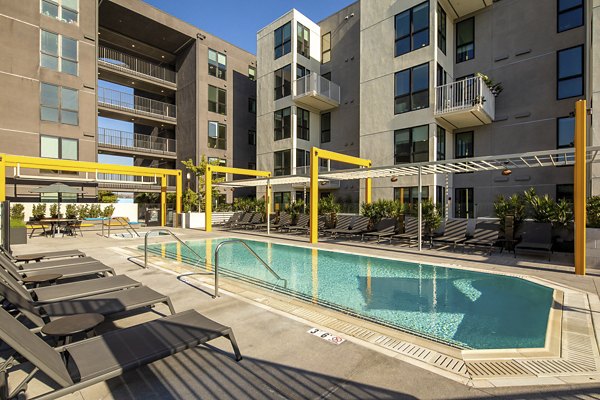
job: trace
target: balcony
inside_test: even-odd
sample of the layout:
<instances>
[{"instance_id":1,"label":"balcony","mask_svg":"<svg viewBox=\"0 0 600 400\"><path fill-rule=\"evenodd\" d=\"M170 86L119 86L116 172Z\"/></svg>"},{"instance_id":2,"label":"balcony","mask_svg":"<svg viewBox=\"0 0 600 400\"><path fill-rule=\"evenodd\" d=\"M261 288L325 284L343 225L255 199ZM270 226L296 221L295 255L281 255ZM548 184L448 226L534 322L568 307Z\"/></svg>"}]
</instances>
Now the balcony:
<instances>
[{"instance_id":1,"label":"balcony","mask_svg":"<svg viewBox=\"0 0 600 400\"><path fill-rule=\"evenodd\" d=\"M176 90L177 75L175 71L155 63L141 59L114 49L103 46L99 46L98 53L98 66L101 71L101 75L103 79L107 79L122 84L127 82L136 77L141 89L152 91L151 86L156 85L172 90Z\"/></svg>"},{"instance_id":2,"label":"balcony","mask_svg":"<svg viewBox=\"0 0 600 400\"><path fill-rule=\"evenodd\" d=\"M436 118L453 129L465 128L484 125L492 123L495 117L495 97L484 82L482 77L478 76L466 79L436 87L435 109L434 114Z\"/></svg>"},{"instance_id":3,"label":"balcony","mask_svg":"<svg viewBox=\"0 0 600 400\"><path fill-rule=\"evenodd\" d=\"M161 188L161 180L153 177L142 177L119 174L111 174L97 173L98 189L104 189L117 192L119 191L123 192L160 192ZM176 183L168 180L167 190L174 191L175 189L174 184Z\"/></svg>"},{"instance_id":4,"label":"balcony","mask_svg":"<svg viewBox=\"0 0 600 400\"><path fill-rule=\"evenodd\" d=\"M176 141L172 139L151 136L132 132L128 132L103 128L98 128L98 148L106 153L110 153L145 156L146 155L157 156L163 158L176 158Z\"/></svg>"},{"instance_id":5,"label":"balcony","mask_svg":"<svg viewBox=\"0 0 600 400\"><path fill-rule=\"evenodd\" d=\"M100 114L111 118L119 118L119 115L125 115L131 117L140 117L146 120L162 123L164 122L176 124L176 106L171 104L107 88L98 87L98 105L101 112L105 110L106 114Z\"/></svg>"},{"instance_id":6,"label":"balcony","mask_svg":"<svg viewBox=\"0 0 600 400\"><path fill-rule=\"evenodd\" d=\"M307 106L320 111L326 111L338 107L341 100L341 93L339 85L332 82L313 72L310 74L298 79L294 83L294 87L293 100L297 103Z\"/></svg>"}]
</instances>

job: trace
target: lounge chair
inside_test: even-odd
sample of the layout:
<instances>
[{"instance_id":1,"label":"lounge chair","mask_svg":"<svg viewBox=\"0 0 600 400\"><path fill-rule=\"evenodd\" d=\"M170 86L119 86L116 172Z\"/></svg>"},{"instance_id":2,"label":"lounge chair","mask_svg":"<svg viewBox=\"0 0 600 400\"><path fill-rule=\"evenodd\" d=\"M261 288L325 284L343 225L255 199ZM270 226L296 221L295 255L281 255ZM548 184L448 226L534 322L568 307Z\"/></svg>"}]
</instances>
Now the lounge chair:
<instances>
[{"instance_id":1,"label":"lounge chair","mask_svg":"<svg viewBox=\"0 0 600 400\"><path fill-rule=\"evenodd\" d=\"M396 218L383 218L376 224L373 231L363 233L361 239L362 240L373 237L377 239L378 244L383 237L390 237L396 233L397 222Z\"/></svg>"},{"instance_id":2,"label":"lounge chair","mask_svg":"<svg viewBox=\"0 0 600 400\"><path fill-rule=\"evenodd\" d=\"M345 230L334 230L332 233L332 237L335 237L339 235L350 235L348 236L357 235L361 235L366 232L367 232L370 221L370 218L363 216L355 216L353 219L349 228Z\"/></svg>"},{"instance_id":3,"label":"lounge chair","mask_svg":"<svg viewBox=\"0 0 600 400\"><path fill-rule=\"evenodd\" d=\"M269 216L270 223L269 221L269 224L271 228L272 228L277 225L278 221L281 217L280 215L278 218L277 214L273 213ZM267 222L265 219L264 222L259 223L254 225L253 228L256 229L267 229ZM286 213L282 213L283 216Z\"/></svg>"},{"instance_id":4,"label":"lounge chair","mask_svg":"<svg viewBox=\"0 0 600 400\"><path fill-rule=\"evenodd\" d=\"M418 226L418 219L413 217L406 217L404 225L404 233L397 233L389 237L391 243L392 239L397 239L401 241L407 241L410 247L413 241L418 241L419 237ZM421 230L424 232L424 229Z\"/></svg>"},{"instance_id":5,"label":"lounge chair","mask_svg":"<svg viewBox=\"0 0 600 400\"><path fill-rule=\"evenodd\" d=\"M4 257L10 261L14 264L20 269L31 269L29 270L39 269L52 268L64 266L81 265L89 263L96 263L100 261L90 256L76 258L62 259L57 259L32 263L17 263L5 254L0 252L0 257Z\"/></svg>"},{"instance_id":6,"label":"lounge chair","mask_svg":"<svg viewBox=\"0 0 600 400\"><path fill-rule=\"evenodd\" d=\"M304 231L308 230L309 222L311 217L307 214L299 214L297 221L295 225L289 225L286 227L282 227L282 229L286 229L289 232Z\"/></svg>"},{"instance_id":7,"label":"lounge chair","mask_svg":"<svg viewBox=\"0 0 600 400\"><path fill-rule=\"evenodd\" d=\"M467 246L473 247L482 247L488 249L488 253L490 256L494 245L499 240L500 224L496 221L479 221L476 225L473 237L468 239L463 242L463 252Z\"/></svg>"},{"instance_id":8,"label":"lounge chair","mask_svg":"<svg viewBox=\"0 0 600 400\"><path fill-rule=\"evenodd\" d=\"M273 230L279 230L287 228L291 223L292 219L291 215L285 212L282 212L279 216L279 217L276 223L271 223L270 225L270 229ZM266 229L266 224L259 224L258 228L259 227L261 227Z\"/></svg>"},{"instance_id":9,"label":"lounge chair","mask_svg":"<svg viewBox=\"0 0 600 400\"><path fill-rule=\"evenodd\" d=\"M547 223L525 222L520 231L522 240L515 247L514 255L515 259L517 250L538 251L546 252L548 255L548 260L551 261L552 249L553 245L552 240L552 223Z\"/></svg>"},{"instance_id":10,"label":"lounge chair","mask_svg":"<svg viewBox=\"0 0 600 400\"><path fill-rule=\"evenodd\" d=\"M242 212L235 212L228 220L221 225L222 227L227 228L231 227L235 223L240 220L240 219L244 213Z\"/></svg>"},{"instance_id":11,"label":"lounge chair","mask_svg":"<svg viewBox=\"0 0 600 400\"><path fill-rule=\"evenodd\" d=\"M223 336L231 341L237 362L242 358L231 328L227 327L207 318L193 310L183 312L127 328L116 330L82 341L70 344L60 349L54 349L20 323L4 309L0 309L0 339L16 353L36 367L18 383L13 391L9 392L7 387L8 377L17 362L4 363L1 367L4 397L13 398L25 391L28 384L40 370L52 383L60 388L39 397L41 399L55 399L122 374L126 371L131 370ZM62 353L68 354L68 362L62 357Z\"/></svg>"},{"instance_id":12,"label":"lounge chair","mask_svg":"<svg viewBox=\"0 0 600 400\"><path fill-rule=\"evenodd\" d=\"M87 255L79 250L64 250L62 251L46 252L12 255L5 251L3 252L8 255L15 261L20 262L25 262L47 260L59 258L84 257Z\"/></svg>"},{"instance_id":13,"label":"lounge chair","mask_svg":"<svg viewBox=\"0 0 600 400\"><path fill-rule=\"evenodd\" d=\"M440 243L454 246L453 247L453 250L455 250L457 245L465 241L466 240L467 226L467 219L450 219L445 222L445 226L443 234L440 236L433 236L432 239L431 244Z\"/></svg>"},{"instance_id":14,"label":"lounge chair","mask_svg":"<svg viewBox=\"0 0 600 400\"><path fill-rule=\"evenodd\" d=\"M20 280L26 277L44 274L57 274L61 275L61 278L71 278L87 276L97 276L101 275L106 277L108 272L115 275L113 268L109 267L98 261L94 262L90 262L78 265L69 265L52 267L36 268L38 263L32 264L31 263L32 268L23 268L23 266L16 265L8 258L4 255L0 253L0 266L9 272L15 279ZM31 264L24 264L28 267Z\"/></svg>"},{"instance_id":15,"label":"lounge chair","mask_svg":"<svg viewBox=\"0 0 600 400\"><path fill-rule=\"evenodd\" d=\"M259 212L255 212L254 215L253 213L249 222L237 224L237 226L238 226L244 229L253 229L257 227L258 225L263 223L263 214Z\"/></svg>"},{"instance_id":16,"label":"lounge chair","mask_svg":"<svg viewBox=\"0 0 600 400\"><path fill-rule=\"evenodd\" d=\"M337 231L344 230L349 230L351 227L352 222L355 216L351 215L339 215L338 213L335 227L331 228L323 229L323 233L328 234L332 234Z\"/></svg>"}]
</instances>

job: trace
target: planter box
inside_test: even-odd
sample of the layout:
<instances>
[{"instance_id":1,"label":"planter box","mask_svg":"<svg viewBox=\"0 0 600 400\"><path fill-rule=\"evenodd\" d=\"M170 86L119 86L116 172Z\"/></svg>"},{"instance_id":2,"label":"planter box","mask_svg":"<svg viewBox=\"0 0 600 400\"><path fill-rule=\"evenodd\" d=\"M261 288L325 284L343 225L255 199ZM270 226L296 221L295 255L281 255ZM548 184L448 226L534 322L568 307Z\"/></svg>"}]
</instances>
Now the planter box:
<instances>
[{"instance_id":1,"label":"planter box","mask_svg":"<svg viewBox=\"0 0 600 400\"><path fill-rule=\"evenodd\" d=\"M10 227L10 245L26 244L27 242L27 228L25 227Z\"/></svg>"},{"instance_id":2,"label":"planter box","mask_svg":"<svg viewBox=\"0 0 600 400\"><path fill-rule=\"evenodd\" d=\"M586 228L586 263L588 268L600 269L600 228Z\"/></svg>"},{"instance_id":3,"label":"planter box","mask_svg":"<svg viewBox=\"0 0 600 400\"><path fill-rule=\"evenodd\" d=\"M206 228L205 227L205 213L195 212L188 212L190 213L185 213L185 228L200 229Z\"/></svg>"}]
</instances>

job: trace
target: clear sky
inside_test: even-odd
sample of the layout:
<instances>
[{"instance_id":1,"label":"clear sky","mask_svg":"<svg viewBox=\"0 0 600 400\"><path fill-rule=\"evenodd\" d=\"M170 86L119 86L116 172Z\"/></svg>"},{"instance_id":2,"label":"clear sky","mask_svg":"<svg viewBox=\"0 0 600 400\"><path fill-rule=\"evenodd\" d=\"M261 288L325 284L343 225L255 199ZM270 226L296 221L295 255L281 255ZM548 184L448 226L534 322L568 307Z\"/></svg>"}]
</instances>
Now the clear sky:
<instances>
[{"instance_id":1,"label":"clear sky","mask_svg":"<svg viewBox=\"0 0 600 400\"><path fill-rule=\"evenodd\" d=\"M144 0L148 3L211 34L219 37L256 55L256 32L293 8L295 8L309 18L316 22L321 20L355 1L356 0L258 0L252 1L241 0Z\"/></svg>"}]
</instances>

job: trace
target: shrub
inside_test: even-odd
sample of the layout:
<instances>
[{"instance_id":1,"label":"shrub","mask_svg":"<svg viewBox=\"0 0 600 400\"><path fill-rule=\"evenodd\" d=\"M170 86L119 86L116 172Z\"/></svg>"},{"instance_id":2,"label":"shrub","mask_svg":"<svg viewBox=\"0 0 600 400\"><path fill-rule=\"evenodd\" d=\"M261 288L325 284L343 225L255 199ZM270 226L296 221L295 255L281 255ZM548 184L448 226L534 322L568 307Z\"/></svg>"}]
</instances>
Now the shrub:
<instances>
[{"instance_id":1,"label":"shrub","mask_svg":"<svg viewBox=\"0 0 600 400\"><path fill-rule=\"evenodd\" d=\"M516 227L526 218L526 205L524 197L518 194L514 194L507 198L499 195L493 205L496 217L499 218L502 229L504 229L505 223L505 217L511 214L514 218L514 226Z\"/></svg>"},{"instance_id":2,"label":"shrub","mask_svg":"<svg viewBox=\"0 0 600 400\"><path fill-rule=\"evenodd\" d=\"M182 199L183 212L194 212L198 210L199 200L198 193L189 188L185 192Z\"/></svg>"},{"instance_id":3,"label":"shrub","mask_svg":"<svg viewBox=\"0 0 600 400\"><path fill-rule=\"evenodd\" d=\"M100 205L96 204L92 204L89 209L88 216L91 218L96 218L100 217L102 213Z\"/></svg>"},{"instance_id":4,"label":"shrub","mask_svg":"<svg viewBox=\"0 0 600 400\"><path fill-rule=\"evenodd\" d=\"M319 200L318 207L319 211L319 215L336 214L340 212L341 207L332 194L329 195L320 199Z\"/></svg>"},{"instance_id":5,"label":"shrub","mask_svg":"<svg viewBox=\"0 0 600 400\"><path fill-rule=\"evenodd\" d=\"M51 205L49 209L49 212L52 218L59 218L59 208L58 204L55 203Z\"/></svg>"},{"instance_id":6,"label":"shrub","mask_svg":"<svg viewBox=\"0 0 600 400\"><path fill-rule=\"evenodd\" d=\"M235 198L233 204L233 209L234 211L238 211L249 212L254 211L255 207L255 200L251 198Z\"/></svg>"},{"instance_id":7,"label":"shrub","mask_svg":"<svg viewBox=\"0 0 600 400\"><path fill-rule=\"evenodd\" d=\"M10 226L11 228L26 227L24 220L20 219L15 219L11 218L10 221Z\"/></svg>"},{"instance_id":8,"label":"shrub","mask_svg":"<svg viewBox=\"0 0 600 400\"><path fill-rule=\"evenodd\" d=\"M558 203L555 203L553 215L553 223L557 226L567 226L569 222L573 221L573 204L562 198Z\"/></svg>"},{"instance_id":9,"label":"shrub","mask_svg":"<svg viewBox=\"0 0 600 400\"><path fill-rule=\"evenodd\" d=\"M119 200L116 194L112 192L108 191L99 190L98 193L98 202L101 203L115 203Z\"/></svg>"},{"instance_id":10,"label":"shrub","mask_svg":"<svg viewBox=\"0 0 600 400\"><path fill-rule=\"evenodd\" d=\"M106 218L111 218L115 210L115 208L112 204L105 207L102 212L102 216Z\"/></svg>"},{"instance_id":11,"label":"shrub","mask_svg":"<svg viewBox=\"0 0 600 400\"><path fill-rule=\"evenodd\" d=\"M78 212L78 207L74 204L68 204L66 205L65 214L66 218L73 219L77 218Z\"/></svg>"},{"instance_id":12,"label":"shrub","mask_svg":"<svg viewBox=\"0 0 600 400\"><path fill-rule=\"evenodd\" d=\"M600 228L600 196L592 196L587 199L587 227Z\"/></svg>"},{"instance_id":13,"label":"shrub","mask_svg":"<svg viewBox=\"0 0 600 400\"><path fill-rule=\"evenodd\" d=\"M23 221L25 217L24 208L25 207L21 204L18 203L11 205L10 212L10 216L11 220L19 220Z\"/></svg>"},{"instance_id":14,"label":"shrub","mask_svg":"<svg viewBox=\"0 0 600 400\"><path fill-rule=\"evenodd\" d=\"M305 205L303 200L295 200L285 206L285 210L291 217L293 223L297 222L298 215L302 213L304 211L304 207Z\"/></svg>"},{"instance_id":15,"label":"shrub","mask_svg":"<svg viewBox=\"0 0 600 400\"><path fill-rule=\"evenodd\" d=\"M32 219L38 221L44 218L45 217L47 205L43 203L35 205L32 208Z\"/></svg>"},{"instance_id":16,"label":"shrub","mask_svg":"<svg viewBox=\"0 0 600 400\"><path fill-rule=\"evenodd\" d=\"M555 213L556 202L546 194L544 196L540 196L536 194L534 189L530 188L524 192L524 196L527 203L530 209L531 217L537 222L553 222L553 218Z\"/></svg>"},{"instance_id":17,"label":"shrub","mask_svg":"<svg viewBox=\"0 0 600 400\"><path fill-rule=\"evenodd\" d=\"M77 206L77 212L79 219L84 219L89 217L89 206L87 205L81 205Z\"/></svg>"},{"instance_id":18,"label":"shrub","mask_svg":"<svg viewBox=\"0 0 600 400\"><path fill-rule=\"evenodd\" d=\"M433 203L433 201L429 199L422 200L422 219L424 223L426 230L430 233L438 229L441 224L442 219L440 210L438 205Z\"/></svg>"}]
</instances>

